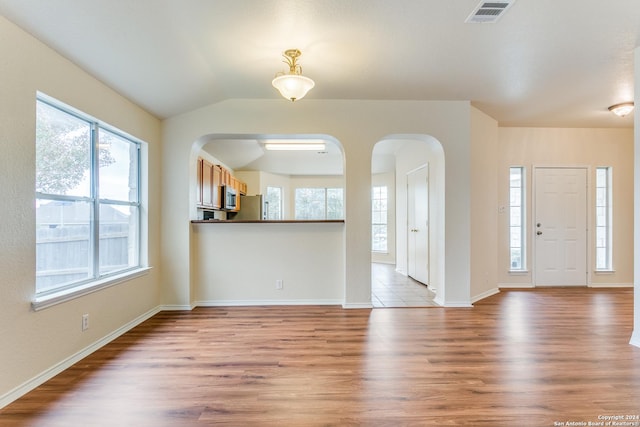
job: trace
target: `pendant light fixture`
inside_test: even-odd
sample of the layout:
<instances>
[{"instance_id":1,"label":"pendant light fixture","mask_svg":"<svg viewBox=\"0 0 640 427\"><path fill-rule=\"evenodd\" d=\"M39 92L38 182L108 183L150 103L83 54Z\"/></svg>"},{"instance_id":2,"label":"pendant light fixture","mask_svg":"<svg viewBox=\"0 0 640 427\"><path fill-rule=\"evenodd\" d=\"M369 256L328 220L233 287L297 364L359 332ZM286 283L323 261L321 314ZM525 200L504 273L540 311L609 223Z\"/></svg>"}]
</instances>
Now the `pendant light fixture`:
<instances>
[{"instance_id":1,"label":"pendant light fixture","mask_svg":"<svg viewBox=\"0 0 640 427\"><path fill-rule=\"evenodd\" d=\"M614 105L609 107L608 110L620 117L623 117L627 115L633 111L634 107L634 103L632 102L624 102L626 103L622 103Z\"/></svg>"},{"instance_id":2,"label":"pendant light fixture","mask_svg":"<svg viewBox=\"0 0 640 427\"><path fill-rule=\"evenodd\" d=\"M313 88L315 84L313 80L302 75L302 67L297 63L297 59L301 54L300 50L296 49L289 49L284 52L283 56L286 60L282 61L289 66L289 73L278 72L273 80L272 84L281 94L285 98L292 101L292 102L303 98L309 90Z\"/></svg>"}]
</instances>

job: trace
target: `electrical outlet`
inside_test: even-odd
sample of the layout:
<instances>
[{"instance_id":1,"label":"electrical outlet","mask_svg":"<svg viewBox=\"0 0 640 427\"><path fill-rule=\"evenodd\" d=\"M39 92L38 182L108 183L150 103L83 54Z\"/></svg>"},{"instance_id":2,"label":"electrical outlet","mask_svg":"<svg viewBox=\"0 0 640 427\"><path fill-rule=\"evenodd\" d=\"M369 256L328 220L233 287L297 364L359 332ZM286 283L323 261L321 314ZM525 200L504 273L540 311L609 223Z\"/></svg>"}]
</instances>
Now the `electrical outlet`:
<instances>
[{"instance_id":1,"label":"electrical outlet","mask_svg":"<svg viewBox=\"0 0 640 427\"><path fill-rule=\"evenodd\" d=\"M282 279L278 279L277 281L276 279L276 289L278 290L282 290L283 288L283 281Z\"/></svg>"},{"instance_id":2,"label":"electrical outlet","mask_svg":"<svg viewBox=\"0 0 640 427\"><path fill-rule=\"evenodd\" d=\"M82 331L86 331L89 327L89 314L83 314L82 319Z\"/></svg>"}]
</instances>

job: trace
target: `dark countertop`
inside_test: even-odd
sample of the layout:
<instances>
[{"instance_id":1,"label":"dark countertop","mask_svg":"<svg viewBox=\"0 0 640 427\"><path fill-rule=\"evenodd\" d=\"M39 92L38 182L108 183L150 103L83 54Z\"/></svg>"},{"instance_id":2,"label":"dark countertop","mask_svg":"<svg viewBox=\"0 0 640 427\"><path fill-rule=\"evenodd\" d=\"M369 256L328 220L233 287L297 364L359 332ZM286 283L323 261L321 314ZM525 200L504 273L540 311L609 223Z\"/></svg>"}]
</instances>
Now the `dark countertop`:
<instances>
[{"instance_id":1,"label":"dark countertop","mask_svg":"<svg viewBox=\"0 0 640 427\"><path fill-rule=\"evenodd\" d=\"M275 224L290 223L306 224L307 223L344 223L344 220L191 220L191 223L198 224L232 223L253 223L260 224L271 223Z\"/></svg>"}]
</instances>

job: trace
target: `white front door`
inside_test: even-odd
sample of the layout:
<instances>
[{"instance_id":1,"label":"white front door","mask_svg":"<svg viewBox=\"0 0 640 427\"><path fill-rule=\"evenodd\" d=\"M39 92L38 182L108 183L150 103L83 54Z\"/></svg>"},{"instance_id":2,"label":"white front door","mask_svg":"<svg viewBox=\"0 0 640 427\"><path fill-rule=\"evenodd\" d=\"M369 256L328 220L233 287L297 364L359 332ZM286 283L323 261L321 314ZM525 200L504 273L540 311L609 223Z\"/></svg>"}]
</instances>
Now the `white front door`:
<instances>
[{"instance_id":1,"label":"white front door","mask_svg":"<svg viewBox=\"0 0 640 427\"><path fill-rule=\"evenodd\" d=\"M587 286L587 170L580 168L535 168L535 210L533 226L533 235L535 250L535 259L534 278L536 286Z\"/></svg>"},{"instance_id":2,"label":"white front door","mask_svg":"<svg viewBox=\"0 0 640 427\"><path fill-rule=\"evenodd\" d=\"M408 265L407 267L408 275L421 283L428 284L429 280L429 226L428 221L429 203L428 180L428 166L424 166L407 174L408 226L407 234L408 246L408 251L407 255Z\"/></svg>"}]
</instances>

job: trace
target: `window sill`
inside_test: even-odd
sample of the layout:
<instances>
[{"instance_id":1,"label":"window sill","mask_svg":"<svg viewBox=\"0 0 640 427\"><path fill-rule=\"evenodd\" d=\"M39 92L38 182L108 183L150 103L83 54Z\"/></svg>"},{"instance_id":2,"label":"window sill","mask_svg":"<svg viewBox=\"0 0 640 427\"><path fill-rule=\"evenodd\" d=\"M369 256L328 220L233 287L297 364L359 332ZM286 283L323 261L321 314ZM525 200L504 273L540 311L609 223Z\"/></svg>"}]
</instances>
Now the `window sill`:
<instances>
[{"instance_id":1,"label":"window sill","mask_svg":"<svg viewBox=\"0 0 640 427\"><path fill-rule=\"evenodd\" d=\"M525 275L529 274L529 271L527 270L510 270L507 272L511 275Z\"/></svg>"},{"instance_id":2,"label":"window sill","mask_svg":"<svg viewBox=\"0 0 640 427\"><path fill-rule=\"evenodd\" d=\"M612 275L616 273L616 270L594 270L594 274L599 275Z\"/></svg>"},{"instance_id":3,"label":"window sill","mask_svg":"<svg viewBox=\"0 0 640 427\"><path fill-rule=\"evenodd\" d=\"M151 267L143 267L137 269L89 283L80 286L44 296L35 297L31 303L33 311L39 311L61 303L69 301L112 286L116 285L147 274Z\"/></svg>"}]
</instances>

